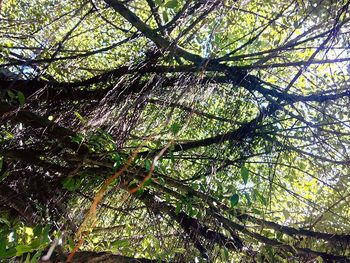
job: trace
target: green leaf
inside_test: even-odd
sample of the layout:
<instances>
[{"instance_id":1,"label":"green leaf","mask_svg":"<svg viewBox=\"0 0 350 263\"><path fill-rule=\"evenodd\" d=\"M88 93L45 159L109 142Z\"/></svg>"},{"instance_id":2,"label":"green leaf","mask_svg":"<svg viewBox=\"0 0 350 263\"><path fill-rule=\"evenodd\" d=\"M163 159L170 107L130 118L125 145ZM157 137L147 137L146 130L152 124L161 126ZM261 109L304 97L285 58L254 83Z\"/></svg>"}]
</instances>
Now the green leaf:
<instances>
[{"instance_id":1,"label":"green leaf","mask_svg":"<svg viewBox=\"0 0 350 263\"><path fill-rule=\"evenodd\" d=\"M167 23L169 20L168 14L166 10L162 12L162 17L164 22Z\"/></svg>"},{"instance_id":2,"label":"green leaf","mask_svg":"<svg viewBox=\"0 0 350 263\"><path fill-rule=\"evenodd\" d=\"M31 259L30 263L31 262L32 263L39 262L39 259L42 253L42 251L40 250L38 250Z\"/></svg>"},{"instance_id":3,"label":"green leaf","mask_svg":"<svg viewBox=\"0 0 350 263\"><path fill-rule=\"evenodd\" d=\"M15 247L13 247L7 250L2 254L1 253L0 258L11 258L15 256L16 256L16 254L17 252Z\"/></svg>"},{"instance_id":4,"label":"green leaf","mask_svg":"<svg viewBox=\"0 0 350 263\"><path fill-rule=\"evenodd\" d=\"M150 171L152 165L152 161L148 159L146 160L145 161L145 167L146 171Z\"/></svg>"},{"instance_id":5,"label":"green leaf","mask_svg":"<svg viewBox=\"0 0 350 263\"><path fill-rule=\"evenodd\" d=\"M0 240L0 258L2 258L5 254L6 253L6 249L7 237L2 234L4 233L1 233Z\"/></svg>"},{"instance_id":6,"label":"green leaf","mask_svg":"<svg viewBox=\"0 0 350 263\"><path fill-rule=\"evenodd\" d=\"M69 178L71 177L64 179L63 183L63 187L69 191L74 191L76 188L76 180L73 178Z\"/></svg>"},{"instance_id":7,"label":"green leaf","mask_svg":"<svg viewBox=\"0 0 350 263\"><path fill-rule=\"evenodd\" d=\"M283 241L283 233L282 233L278 231L276 233L276 239L282 241Z\"/></svg>"},{"instance_id":8,"label":"green leaf","mask_svg":"<svg viewBox=\"0 0 350 263\"><path fill-rule=\"evenodd\" d=\"M20 91L18 91L17 94L18 100L20 105L24 105L25 101L25 97L23 93Z\"/></svg>"},{"instance_id":9,"label":"green leaf","mask_svg":"<svg viewBox=\"0 0 350 263\"><path fill-rule=\"evenodd\" d=\"M16 95L10 90L7 90L7 93L10 98L10 99L14 99Z\"/></svg>"},{"instance_id":10,"label":"green leaf","mask_svg":"<svg viewBox=\"0 0 350 263\"><path fill-rule=\"evenodd\" d=\"M0 217L0 224L6 224L9 228L11 225L10 221L9 221L5 218L4 218Z\"/></svg>"},{"instance_id":11,"label":"green leaf","mask_svg":"<svg viewBox=\"0 0 350 263\"><path fill-rule=\"evenodd\" d=\"M237 194L233 194L230 198L230 202L232 207L236 206L238 204L239 200L239 195Z\"/></svg>"},{"instance_id":12,"label":"green leaf","mask_svg":"<svg viewBox=\"0 0 350 263\"><path fill-rule=\"evenodd\" d=\"M164 179L165 178L159 177L157 179L160 185L165 186L165 182L166 183Z\"/></svg>"},{"instance_id":13,"label":"green leaf","mask_svg":"<svg viewBox=\"0 0 350 263\"><path fill-rule=\"evenodd\" d=\"M265 206L267 206L268 202L266 198L261 194L259 194L259 199L261 203Z\"/></svg>"},{"instance_id":14,"label":"green leaf","mask_svg":"<svg viewBox=\"0 0 350 263\"><path fill-rule=\"evenodd\" d=\"M299 164L299 168L304 171L306 167L306 164L304 162L300 162Z\"/></svg>"},{"instance_id":15,"label":"green leaf","mask_svg":"<svg viewBox=\"0 0 350 263\"><path fill-rule=\"evenodd\" d=\"M179 202L176 204L175 213L177 215L181 212L182 208L182 204L183 203Z\"/></svg>"},{"instance_id":16,"label":"green leaf","mask_svg":"<svg viewBox=\"0 0 350 263\"><path fill-rule=\"evenodd\" d=\"M72 250L73 250L75 246L75 243L72 237L68 237L67 244L71 251Z\"/></svg>"},{"instance_id":17,"label":"green leaf","mask_svg":"<svg viewBox=\"0 0 350 263\"><path fill-rule=\"evenodd\" d=\"M145 182L144 180L143 187L147 187L147 186L151 185L152 181L153 181L152 178L147 179Z\"/></svg>"},{"instance_id":18,"label":"green leaf","mask_svg":"<svg viewBox=\"0 0 350 263\"><path fill-rule=\"evenodd\" d=\"M50 241L49 236L49 232L51 227L49 224L45 226L43 230L41 238L42 238L42 242L44 243L48 243Z\"/></svg>"},{"instance_id":19,"label":"green leaf","mask_svg":"<svg viewBox=\"0 0 350 263\"><path fill-rule=\"evenodd\" d=\"M170 128L170 129L175 136L179 131L180 131L181 127L179 123L173 123Z\"/></svg>"},{"instance_id":20,"label":"green leaf","mask_svg":"<svg viewBox=\"0 0 350 263\"><path fill-rule=\"evenodd\" d=\"M316 258L317 262L318 263L323 263L324 261L322 257L320 256L319 256Z\"/></svg>"},{"instance_id":21,"label":"green leaf","mask_svg":"<svg viewBox=\"0 0 350 263\"><path fill-rule=\"evenodd\" d=\"M75 179L70 178L66 178L63 182L63 187L67 189L67 190L71 190L72 189L74 185L74 181L73 180Z\"/></svg>"},{"instance_id":22,"label":"green leaf","mask_svg":"<svg viewBox=\"0 0 350 263\"><path fill-rule=\"evenodd\" d=\"M16 248L16 256L20 256L24 254L24 253L31 252L33 250L31 246L29 245L17 245Z\"/></svg>"},{"instance_id":23,"label":"green leaf","mask_svg":"<svg viewBox=\"0 0 350 263\"><path fill-rule=\"evenodd\" d=\"M41 225L36 225L38 226L35 226L33 230L34 236L35 236L39 237L41 234L43 229Z\"/></svg>"},{"instance_id":24,"label":"green leaf","mask_svg":"<svg viewBox=\"0 0 350 263\"><path fill-rule=\"evenodd\" d=\"M184 248L175 248L173 251L176 253L182 253L182 254L188 251Z\"/></svg>"},{"instance_id":25,"label":"green leaf","mask_svg":"<svg viewBox=\"0 0 350 263\"><path fill-rule=\"evenodd\" d=\"M172 163L175 163L175 158L173 153L170 149L169 153L170 155L170 159Z\"/></svg>"},{"instance_id":26,"label":"green leaf","mask_svg":"<svg viewBox=\"0 0 350 263\"><path fill-rule=\"evenodd\" d=\"M119 167L120 169L121 163L121 156L119 154L115 153L113 156L114 163L113 165L113 169L114 173Z\"/></svg>"},{"instance_id":27,"label":"green leaf","mask_svg":"<svg viewBox=\"0 0 350 263\"><path fill-rule=\"evenodd\" d=\"M36 250L42 246L43 244L40 238L37 238L33 240L30 244L31 248L34 250Z\"/></svg>"},{"instance_id":28,"label":"green leaf","mask_svg":"<svg viewBox=\"0 0 350 263\"><path fill-rule=\"evenodd\" d=\"M128 188L136 188L138 184L139 181L136 179L132 179L134 180L130 181L128 186L130 187Z\"/></svg>"},{"instance_id":29,"label":"green leaf","mask_svg":"<svg viewBox=\"0 0 350 263\"><path fill-rule=\"evenodd\" d=\"M249 193L245 192L244 195L246 199L249 206L252 204L251 199Z\"/></svg>"},{"instance_id":30,"label":"green leaf","mask_svg":"<svg viewBox=\"0 0 350 263\"><path fill-rule=\"evenodd\" d=\"M190 217L193 217L194 213L194 212L193 208L192 203L188 203L187 206L187 212Z\"/></svg>"},{"instance_id":31,"label":"green leaf","mask_svg":"<svg viewBox=\"0 0 350 263\"><path fill-rule=\"evenodd\" d=\"M81 121L81 123L85 125L87 122L81 115L81 114L75 111L74 113L77 118Z\"/></svg>"},{"instance_id":32,"label":"green leaf","mask_svg":"<svg viewBox=\"0 0 350 263\"><path fill-rule=\"evenodd\" d=\"M82 135L78 134L78 135L71 137L71 141L79 144L82 143L83 139L84 139Z\"/></svg>"},{"instance_id":33,"label":"green leaf","mask_svg":"<svg viewBox=\"0 0 350 263\"><path fill-rule=\"evenodd\" d=\"M241 169L241 174L244 184L247 184L249 175L249 170L244 166L242 166Z\"/></svg>"},{"instance_id":34,"label":"green leaf","mask_svg":"<svg viewBox=\"0 0 350 263\"><path fill-rule=\"evenodd\" d=\"M263 213L259 210L254 208L252 208L251 212L258 215L261 215Z\"/></svg>"},{"instance_id":35,"label":"green leaf","mask_svg":"<svg viewBox=\"0 0 350 263\"><path fill-rule=\"evenodd\" d=\"M112 241L111 246L113 246L115 248L126 247L124 246L129 246L129 242L126 240L117 240L113 242Z\"/></svg>"},{"instance_id":36,"label":"green leaf","mask_svg":"<svg viewBox=\"0 0 350 263\"><path fill-rule=\"evenodd\" d=\"M230 262L230 259L228 250L225 248L223 248L222 253L222 255L225 260L225 262Z\"/></svg>"},{"instance_id":37,"label":"green leaf","mask_svg":"<svg viewBox=\"0 0 350 263\"><path fill-rule=\"evenodd\" d=\"M163 5L167 8L175 9L178 5L178 1L176 0L171 0L165 3L167 4Z\"/></svg>"}]
</instances>

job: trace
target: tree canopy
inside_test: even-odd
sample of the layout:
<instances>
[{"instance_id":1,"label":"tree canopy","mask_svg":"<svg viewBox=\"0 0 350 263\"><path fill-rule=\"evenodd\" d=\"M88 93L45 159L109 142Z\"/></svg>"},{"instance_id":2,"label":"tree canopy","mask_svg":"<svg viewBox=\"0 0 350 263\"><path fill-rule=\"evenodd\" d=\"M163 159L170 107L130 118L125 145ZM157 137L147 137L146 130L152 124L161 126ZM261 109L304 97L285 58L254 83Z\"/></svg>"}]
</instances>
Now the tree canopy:
<instances>
[{"instance_id":1,"label":"tree canopy","mask_svg":"<svg viewBox=\"0 0 350 263\"><path fill-rule=\"evenodd\" d=\"M102 1L4 0L0 2L0 91L0 258L6 261L97 262L350 262L350 87L350 34L349 1L315 0L106 0Z\"/></svg>"}]
</instances>

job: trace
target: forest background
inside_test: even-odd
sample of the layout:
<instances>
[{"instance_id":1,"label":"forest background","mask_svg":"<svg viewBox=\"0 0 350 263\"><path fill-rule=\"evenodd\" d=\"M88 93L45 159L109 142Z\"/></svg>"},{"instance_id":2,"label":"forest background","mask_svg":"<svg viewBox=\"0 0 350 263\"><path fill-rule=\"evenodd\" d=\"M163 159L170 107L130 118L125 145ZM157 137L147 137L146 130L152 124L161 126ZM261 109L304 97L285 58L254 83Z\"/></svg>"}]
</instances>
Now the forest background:
<instances>
[{"instance_id":1,"label":"forest background","mask_svg":"<svg viewBox=\"0 0 350 263\"><path fill-rule=\"evenodd\" d=\"M49 258L53 262L204 262L350 262L350 212L349 167L350 127L349 48L350 42L349 1L315 0L274 1L266 0L107 0L103 1L2 0L0 6L0 260L34 262Z\"/></svg>"}]
</instances>

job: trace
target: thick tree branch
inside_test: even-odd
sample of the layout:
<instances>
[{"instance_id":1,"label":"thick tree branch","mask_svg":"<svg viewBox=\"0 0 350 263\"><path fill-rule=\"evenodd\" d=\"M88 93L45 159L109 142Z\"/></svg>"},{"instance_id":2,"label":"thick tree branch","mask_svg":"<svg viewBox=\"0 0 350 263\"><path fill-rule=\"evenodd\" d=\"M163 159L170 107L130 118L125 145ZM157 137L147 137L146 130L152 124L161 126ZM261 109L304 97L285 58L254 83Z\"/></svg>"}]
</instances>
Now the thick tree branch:
<instances>
[{"instance_id":1,"label":"thick tree branch","mask_svg":"<svg viewBox=\"0 0 350 263\"><path fill-rule=\"evenodd\" d=\"M146 259L144 258L136 258L128 257L120 255L113 254L109 252L97 252L85 251L81 251L76 253L74 258L72 262L75 263L93 263L97 262L112 263L153 263L162 262L164 261ZM50 258L53 263L61 263L66 262L68 255L62 255L62 256Z\"/></svg>"},{"instance_id":2,"label":"thick tree branch","mask_svg":"<svg viewBox=\"0 0 350 263\"><path fill-rule=\"evenodd\" d=\"M154 42L160 49L166 50L172 47L175 54L180 56L190 61L197 63L202 63L203 59L199 56L191 53L177 46L169 40L166 39L160 36L156 31L152 29L137 16L120 2L121 1L115 0L104 0L110 6L130 23L146 36L148 38Z\"/></svg>"},{"instance_id":3,"label":"thick tree branch","mask_svg":"<svg viewBox=\"0 0 350 263\"><path fill-rule=\"evenodd\" d=\"M14 122L21 122L25 124L34 128L43 128L46 135L52 138L57 139L64 144L77 151L81 153L88 153L88 148L83 144L79 144L73 141L72 142L72 137L76 136L76 133L69 129L61 126L47 119L48 118L41 117L29 111L22 110L5 102L0 102L0 116L2 120L6 119L10 120Z\"/></svg>"},{"instance_id":4,"label":"thick tree branch","mask_svg":"<svg viewBox=\"0 0 350 263\"><path fill-rule=\"evenodd\" d=\"M209 228L205 225L201 223L197 219L190 217L183 212L176 213L175 208L165 202L159 201L155 199L156 198L146 191L142 195L140 198L153 212L157 213L165 214L169 216L178 223L188 232L192 235L197 235L201 236L207 240L221 245L227 248L235 251L243 248L243 243L237 235L233 238L229 238L222 234L214 231Z\"/></svg>"},{"instance_id":5,"label":"thick tree branch","mask_svg":"<svg viewBox=\"0 0 350 263\"><path fill-rule=\"evenodd\" d=\"M35 213L32 207L29 204L31 203L27 200L26 200L19 194L5 184L1 183L0 186L0 198L1 206L3 206L8 207L12 209L25 220L28 225L32 225L33 226L35 222Z\"/></svg>"}]
</instances>

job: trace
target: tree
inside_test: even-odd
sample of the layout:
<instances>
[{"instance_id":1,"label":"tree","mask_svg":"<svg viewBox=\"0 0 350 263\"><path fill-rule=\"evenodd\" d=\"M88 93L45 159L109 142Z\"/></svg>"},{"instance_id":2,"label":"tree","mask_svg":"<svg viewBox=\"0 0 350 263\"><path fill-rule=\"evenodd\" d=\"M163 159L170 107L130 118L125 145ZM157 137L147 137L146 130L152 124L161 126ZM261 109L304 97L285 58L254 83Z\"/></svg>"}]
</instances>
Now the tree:
<instances>
[{"instance_id":1,"label":"tree","mask_svg":"<svg viewBox=\"0 0 350 263\"><path fill-rule=\"evenodd\" d=\"M349 107L349 1L240 1L144 0L123 1L115 0L93 1L21 1L6 0L0 2L2 26L1 33L0 172L0 258L8 260L20 259L26 262L39 260L87 262L250 262L350 262L349 155L350 144Z\"/></svg>"}]
</instances>

